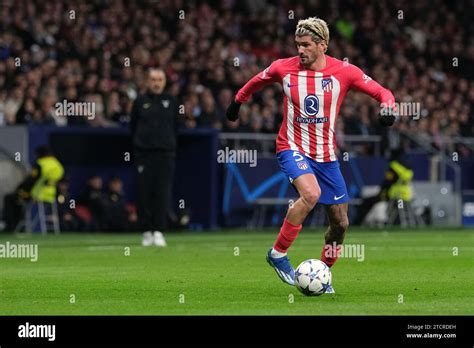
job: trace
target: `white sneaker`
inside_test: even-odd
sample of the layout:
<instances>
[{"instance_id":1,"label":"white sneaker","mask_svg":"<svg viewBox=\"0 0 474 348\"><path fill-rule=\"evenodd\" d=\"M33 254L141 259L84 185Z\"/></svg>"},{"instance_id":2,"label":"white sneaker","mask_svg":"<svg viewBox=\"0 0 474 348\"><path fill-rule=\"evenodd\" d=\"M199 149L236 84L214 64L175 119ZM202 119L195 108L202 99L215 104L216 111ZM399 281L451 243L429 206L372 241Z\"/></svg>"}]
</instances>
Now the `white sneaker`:
<instances>
[{"instance_id":1,"label":"white sneaker","mask_svg":"<svg viewBox=\"0 0 474 348\"><path fill-rule=\"evenodd\" d=\"M164 237L162 233L158 231L155 231L153 235L154 243L155 246L164 247L167 245Z\"/></svg>"},{"instance_id":2,"label":"white sneaker","mask_svg":"<svg viewBox=\"0 0 474 348\"><path fill-rule=\"evenodd\" d=\"M153 235L151 231L146 231L143 235L142 245L145 246L152 246L154 242L154 240Z\"/></svg>"},{"instance_id":3,"label":"white sneaker","mask_svg":"<svg viewBox=\"0 0 474 348\"><path fill-rule=\"evenodd\" d=\"M330 286L326 289L325 293L331 294L335 294L335 291L333 287L331 286L333 285L328 285Z\"/></svg>"}]
</instances>

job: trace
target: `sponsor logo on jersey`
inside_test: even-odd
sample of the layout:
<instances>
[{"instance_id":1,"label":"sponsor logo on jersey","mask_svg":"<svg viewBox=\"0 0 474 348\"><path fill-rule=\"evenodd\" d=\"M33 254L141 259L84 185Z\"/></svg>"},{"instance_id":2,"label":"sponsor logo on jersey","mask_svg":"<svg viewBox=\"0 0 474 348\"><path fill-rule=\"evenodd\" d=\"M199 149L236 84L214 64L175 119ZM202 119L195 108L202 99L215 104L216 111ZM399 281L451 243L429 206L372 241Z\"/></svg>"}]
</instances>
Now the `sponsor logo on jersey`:
<instances>
[{"instance_id":1,"label":"sponsor logo on jersey","mask_svg":"<svg viewBox=\"0 0 474 348\"><path fill-rule=\"evenodd\" d=\"M310 94L305 97L304 102L304 108L305 114L309 116L316 116L319 110L319 100L317 96L313 94Z\"/></svg>"},{"instance_id":2,"label":"sponsor logo on jersey","mask_svg":"<svg viewBox=\"0 0 474 348\"><path fill-rule=\"evenodd\" d=\"M296 121L300 123L311 124L317 124L324 123L328 122L328 117L296 117Z\"/></svg>"}]
</instances>

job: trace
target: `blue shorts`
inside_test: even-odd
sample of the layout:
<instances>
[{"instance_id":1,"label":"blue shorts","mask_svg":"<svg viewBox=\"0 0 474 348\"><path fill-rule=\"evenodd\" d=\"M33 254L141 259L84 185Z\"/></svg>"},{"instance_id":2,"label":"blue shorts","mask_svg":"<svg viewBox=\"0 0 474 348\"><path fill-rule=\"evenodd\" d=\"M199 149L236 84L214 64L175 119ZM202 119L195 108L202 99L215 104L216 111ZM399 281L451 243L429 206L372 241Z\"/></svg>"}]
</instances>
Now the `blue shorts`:
<instances>
[{"instance_id":1,"label":"blue shorts","mask_svg":"<svg viewBox=\"0 0 474 348\"><path fill-rule=\"evenodd\" d=\"M309 158L297 151L288 150L277 153L277 157L281 168L291 183L297 178L304 174L314 174L317 180L321 190L321 195L318 203L331 205L345 203L349 201L349 197L344 179L341 173L339 162L337 161L321 163Z\"/></svg>"}]
</instances>

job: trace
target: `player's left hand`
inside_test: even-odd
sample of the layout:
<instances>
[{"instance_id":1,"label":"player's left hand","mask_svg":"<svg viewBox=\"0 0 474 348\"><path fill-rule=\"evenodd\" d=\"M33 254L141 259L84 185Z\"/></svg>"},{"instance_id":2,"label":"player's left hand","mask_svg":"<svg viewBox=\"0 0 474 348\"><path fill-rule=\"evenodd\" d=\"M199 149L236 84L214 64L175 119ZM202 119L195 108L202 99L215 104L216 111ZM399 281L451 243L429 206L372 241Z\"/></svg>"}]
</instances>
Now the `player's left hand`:
<instances>
[{"instance_id":1,"label":"player's left hand","mask_svg":"<svg viewBox=\"0 0 474 348\"><path fill-rule=\"evenodd\" d=\"M235 121L237 120L239 116L239 112L241 104L234 99L233 100L226 110L226 115L227 119L231 121Z\"/></svg>"},{"instance_id":2,"label":"player's left hand","mask_svg":"<svg viewBox=\"0 0 474 348\"><path fill-rule=\"evenodd\" d=\"M389 127L393 125L395 121L398 114L396 110L395 110L391 107L385 107L380 111L379 120L380 124L385 127Z\"/></svg>"}]
</instances>

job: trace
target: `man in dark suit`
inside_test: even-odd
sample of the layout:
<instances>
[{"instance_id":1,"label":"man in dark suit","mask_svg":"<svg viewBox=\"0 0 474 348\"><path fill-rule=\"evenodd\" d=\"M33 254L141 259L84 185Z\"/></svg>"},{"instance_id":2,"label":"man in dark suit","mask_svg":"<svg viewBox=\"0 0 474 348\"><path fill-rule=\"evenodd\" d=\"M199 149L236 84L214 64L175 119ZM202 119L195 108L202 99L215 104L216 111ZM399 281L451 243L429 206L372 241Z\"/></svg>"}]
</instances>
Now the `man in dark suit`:
<instances>
[{"instance_id":1,"label":"man in dark suit","mask_svg":"<svg viewBox=\"0 0 474 348\"><path fill-rule=\"evenodd\" d=\"M138 96L133 105L131 116L131 126L134 150L134 156L138 177L138 216L140 228L143 232L143 246L167 246L162 232L167 228L167 215L171 198L175 164L175 157L177 142L177 135L179 108L177 100L171 95L164 91L166 84L166 76L164 70L155 68L148 71L148 91L144 94Z\"/></svg>"}]
</instances>

